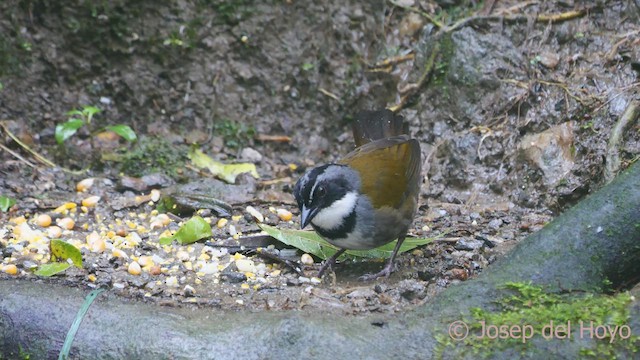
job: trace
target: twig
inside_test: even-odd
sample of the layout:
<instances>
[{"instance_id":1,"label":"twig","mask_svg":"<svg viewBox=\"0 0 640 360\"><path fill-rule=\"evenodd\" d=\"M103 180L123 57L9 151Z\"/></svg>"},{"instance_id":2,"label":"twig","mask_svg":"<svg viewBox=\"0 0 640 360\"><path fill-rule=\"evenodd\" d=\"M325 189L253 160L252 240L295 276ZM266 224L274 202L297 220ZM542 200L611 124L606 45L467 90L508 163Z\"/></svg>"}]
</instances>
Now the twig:
<instances>
[{"instance_id":1,"label":"twig","mask_svg":"<svg viewBox=\"0 0 640 360\"><path fill-rule=\"evenodd\" d=\"M255 139L256 140L266 142L266 141L281 142L291 142L291 137L284 135L274 135L262 134L258 134L254 137Z\"/></svg>"},{"instance_id":2,"label":"twig","mask_svg":"<svg viewBox=\"0 0 640 360\"><path fill-rule=\"evenodd\" d=\"M283 264L291 269L299 275L304 277L304 273L300 267L296 262L283 258L267 249L263 248L256 249L256 254L264 258Z\"/></svg>"},{"instance_id":3,"label":"twig","mask_svg":"<svg viewBox=\"0 0 640 360\"><path fill-rule=\"evenodd\" d=\"M619 153L619 146L624 134L627 130L640 116L640 101L632 100L627 107L619 120L612 129L607 148L605 163L605 169L604 173L605 179L608 182L612 180L619 169L621 164Z\"/></svg>"},{"instance_id":4,"label":"twig","mask_svg":"<svg viewBox=\"0 0 640 360\"><path fill-rule=\"evenodd\" d=\"M50 167L59 167L62 171L76 175L79 175L84 173L88 170L86 169L78 171L71 170L57 165L51 161L47 159L31 148L23 142L9 130L4 121L0 121L0 126L11 138L13 140L24 149L34 156L38 160L44 164Z\"/></svg>"},{"instance_id":5,"label":"twig","mask_svg":"<svg viewBox=\"0 0 640 360\"><path fill-rule=\"evenodd\" d=\"M323 88L319 88L318 90L323 94L339 102L340 102L340 98L336 95Z\"/></svg>"},{"instance_id":6,"label":"twig","mask_svg":"<svg viewBox=\"0 0 640 360\"><path fill-rule=\"evenodd\" d=\"M400 63L413 60L415 59L415 54L413 53L407 53L409 54L396 56L389 58L385 59L374 64L370 66L371 69L380 68L387 68Z\"/></svg>"},{"instance_id":7,"label":"twig","mask_svg":"<svg viewBox=\"0 0 640 360\"><path fill-rule=\"evenodd\" d=\"M424 17L425 18L435 26L438 28L442 28L446 25L437 20L429 14L423 11L413 7L407 6L405 6L393 0L389 0L390 3L395 6L403 9L409 11L414 12Z\"/></svg>"},{"instance_id":8,"label":"twig","mask_svg":"<svg viewBox=\"0 0 640 360\"><path fill-rule=\"evenodd\" d=\"M410 84L407 85L404 90L406 93L402 97L399 103L390 107L389 106L389 110L396 112L402 110L407 104L410 98L426 83L433 71L435 67L436 59L440 52L440 43L436 41L431 52L430 56L427 60L425 65L424 70L419 79L416 83Z\"/></svg>"},{"instance_id":9,"label":"twig","mask_svg":"<svg viewBox=\"0 0 640 360\"><path fill-rule=\"evenodd\" d=\"M2 144L0 144L0 148L1 148L9 153L15 157L23 162L30 167L35 167L35 165L30 162L17 153L7 147Z\"/></svg>"}]
</instances>

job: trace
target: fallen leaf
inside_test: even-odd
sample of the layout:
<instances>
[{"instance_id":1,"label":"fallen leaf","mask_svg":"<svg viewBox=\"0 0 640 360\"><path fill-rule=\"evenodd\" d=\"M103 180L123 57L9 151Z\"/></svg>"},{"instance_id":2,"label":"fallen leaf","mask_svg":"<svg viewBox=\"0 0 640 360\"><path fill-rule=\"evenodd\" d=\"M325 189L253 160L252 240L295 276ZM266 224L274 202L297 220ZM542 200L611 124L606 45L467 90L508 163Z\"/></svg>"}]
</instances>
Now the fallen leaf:
<instances>
[{"instance_id":1,"label":"fallen leaf","mask_svg":"<svg viewBox=\"0 0 640 360\"><path fill-rule=\"evenodd\" d=\"M15 199L4 196L0 196L0 211L5 212L6 212L16 203Z\"/></svg>"},{"instance_id":2,"label":"fallen leaf","mask_svg":"<svg viewBox=\"0 0 640 360\"><path fill-rule=\"evenodd\" d=\"M211 237L212 233L210 224L206 222L201 216L195 216L183 224L173 236L160 238L158 242L162 245L169 245L173 240L177 240L181 244L189 244L204 238Z\"/></svg>"},{"instance_id":3,"label":"fallen leaf","mask_svg":"<svg viewBox=\"0 0 640 360\"><path fill-rule=\"evenodd\" d=\"M42 264L37 271L35 271L34 275L49 277L64 271L72 265L66 262L57 262L53 263Z\"/></svg>"},{"instance_id":4,"label":"fallen leaf","mask_svg":"<svg viewBox=\"0 0 640 360\"><path fill-rule=\"evenodd\" d=\"M292 246L306 252L314 255L322 259L326 259L335 254L340 249L332 245L318 235L313 231L296 230L286 229L279 229L275 227L264 224L257 224L261 229L271 236L287 245ZM348 250L344 253L351 257L370 258L390 258L398 240L395 240L387 244L370 250ZM417 247L431 243L435 238L406 238L400 248L398 253L402 253L413 249Z\"/></svg>"},{"instance_id":5,"label":"fallen leaf","mask_svg":"<svg viewBox=\"0 0 640 360\"><path fill-rule=\"evenodd\" d=\"M57 239L52 239L50 243L51 254L52 260L60 259L65 260L70 259L76 267L82 268L83 265L82 260L82 255L80 251L73 245L63 240Z\"/></svg>"},{"instance_id":6,"label":"fallen leaf","mask_svg":"<svg viewBox=\"0 0 640 360\"><path fill-rule=\"evenodd\" d=\"M195 167L209 169L213 175L228 183L234 183L237 176L243 173L250 173L255 179L259 178L255 164L251 163L247 163L225 164L212 159L200 150L192 147L188 155L189 158Z\"/></svg>"}]
</instances>

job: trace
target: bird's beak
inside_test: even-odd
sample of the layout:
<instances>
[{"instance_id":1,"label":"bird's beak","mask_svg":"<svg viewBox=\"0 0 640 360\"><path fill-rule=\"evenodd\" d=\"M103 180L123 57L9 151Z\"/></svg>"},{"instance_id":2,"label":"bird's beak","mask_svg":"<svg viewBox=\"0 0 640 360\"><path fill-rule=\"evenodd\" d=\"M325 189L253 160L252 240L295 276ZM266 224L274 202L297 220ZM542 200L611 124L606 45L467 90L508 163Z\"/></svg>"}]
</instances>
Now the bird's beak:
<instances>
[{"instance_id":1,"label":"bird's beak","mask_svg":"<svg viewBox=\"0 0 640 360\"><path fill-rule=\"evenodd\" d=\"M301 229L304 229L310 223L314 216L316 211L312 209L307 208L304 204L301 209Z\"/></svg>"}]
</instances>

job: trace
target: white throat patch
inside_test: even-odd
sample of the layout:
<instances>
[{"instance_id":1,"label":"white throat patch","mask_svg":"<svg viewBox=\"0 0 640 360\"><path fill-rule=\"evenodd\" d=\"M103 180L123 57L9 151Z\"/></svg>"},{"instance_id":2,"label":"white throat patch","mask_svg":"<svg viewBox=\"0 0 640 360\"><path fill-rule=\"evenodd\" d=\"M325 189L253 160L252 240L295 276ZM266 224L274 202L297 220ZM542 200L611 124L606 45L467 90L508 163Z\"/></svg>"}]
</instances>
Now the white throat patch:
<instances>
[{"instance_id":1,"label":"white throat patch","mask_svg":"<svg viewBox=\"0 0 640 360\"><path fill-rule=\"evenodd\" d=\"M331 230L337 228L342 225L345 219L349 216L356 206L357 196L357 192L348 192L340 199L334 202L329 207L325 208L318 212L311 222L313 225L326 230Z\"/></svg>"}]
</instances>

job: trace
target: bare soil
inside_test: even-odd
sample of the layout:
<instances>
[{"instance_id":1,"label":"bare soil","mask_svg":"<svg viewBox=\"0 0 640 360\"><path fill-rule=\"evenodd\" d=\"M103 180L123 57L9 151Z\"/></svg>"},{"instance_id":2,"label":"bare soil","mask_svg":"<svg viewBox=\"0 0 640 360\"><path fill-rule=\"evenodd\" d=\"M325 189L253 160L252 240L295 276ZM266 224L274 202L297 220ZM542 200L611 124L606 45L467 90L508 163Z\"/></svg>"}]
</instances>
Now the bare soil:
<instances>
[{"instance_id":1,"label":"bare soil","mask_svg":"<svg viewBox=\"0 0 640 360\"><path fill-rule=\"evenodd\" d=\"M159 3L152 1L114 1L98 6L80 0L64 3L10 0L0 6L0 118L3 122L0 194L18 200L10 212L0 213L0 261L18 266L18 275L0 272L0 279L16 276L34 281L54 281L62 286L107 287L125 297L170 306L200 305L223 309L332 311L353 314L400 311L422 303L451 284L473 278L523 238L602 185L640 155L640 129L636 117L622 125L623 114L637 106L640 68L640 7L635 1L573 2L535 2L405 1L401 3L423 14L387 2L333 1L300 2L206 1ZM320 283L312 279L320 264L299 264L301 253L279 251L282 258L297 263L304 273L298 274L285 264L256 255L257 246L286 247L262 236L245 208L255 206L271 225L297 229L297 211L291 195L293 184L307 167L336 160L352 148L348 119L358 111L399 105L423 151L424 177L420 210L410 234L421 237L439 236L433 243L400 256L397 272L390 278L362 284L355 279L365 272L380 269L382 262L343 262ZM181 219L173 217L169 225L151 229L156 203L135 199L156 187L166 193L169 186L188 184L211 175L192 167L185 157L192 142L218 161L256 163L261 179L244 178L218 195L231 205L236 219L208 210L198 213L212 222L215 236L207 242L166 248L157 244L162 232L177 229ZM46 237L47 229L33 223L37 214L74 218L76 226L60 236L83 247L84 266L44 280L31 272L49 253L36 249L16 231L23 215L31 229ZM104 133L95 137L85 128L58 147L53 135L56 125L68 119L67 111L90 104L102 108L94 121L100 125L129 124L140 137L134 145ZM141 255L164 259L159 274L130 275L128 266ZM64 214L52 211L66 202L80 202L91 194L102 197L97 207ZM85 244L92 231L126 255L117 257L110 246L103 252L93 251ZM163 173L162 179L137 189L124 185L129 177ZM63 168L86 172L74 174L40 163L25 147L36 151ZM89 177L97 179L88 193L76 193L76 182ZM253 261L256 273L233 268L240 257ZM282 221L272 211L281 208L294 212L293 221ZM219 269L203 275L201 264L215 262ZM611 140L616 125L621 135L617 142ZM230 221L218 229L221 216ZM19 146L9 132L24 143Z\"/></svg>"}]
</instances>

